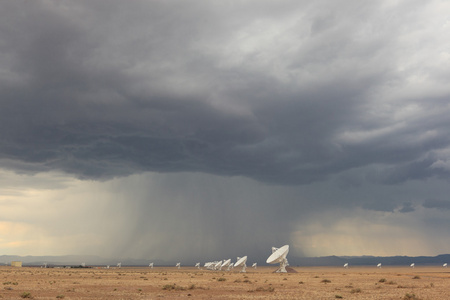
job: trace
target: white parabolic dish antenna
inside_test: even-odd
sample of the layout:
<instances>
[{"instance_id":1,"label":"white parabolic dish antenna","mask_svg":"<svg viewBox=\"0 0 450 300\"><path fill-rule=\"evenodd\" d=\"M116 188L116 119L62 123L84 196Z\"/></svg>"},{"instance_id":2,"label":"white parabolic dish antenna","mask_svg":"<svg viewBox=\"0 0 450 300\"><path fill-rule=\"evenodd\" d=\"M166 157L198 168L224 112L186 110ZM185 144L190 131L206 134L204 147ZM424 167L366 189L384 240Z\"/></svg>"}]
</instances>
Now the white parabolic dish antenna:
<instances>
[{"instance_id":1,"label":"white parabolic dish antenna","mask_svg":"<svg viewBox=\"0 0 450 300\"><path fill-rule=\"evenodd\" d=\"M245 256L241 258L239 257L238 256L237 261L234 265L234 267L238 267L242 266L243 267L241 271L239 272L246 272L246 266L247 256Z\"/></svg>"},{"instance_id":2,"label":"white parabolic dish antenna","mask_svg":"<svg viewBox=\"0 0 450 300\"><path fill-rule=\"evenodd\" d=\"M280 268L275 272L287 272L286 267L288 264L286 257L289 251L289 245L285 245L280 248L278 248L272 247L272 253L267 260L266 263L273 264L281 263L280 264Z\"/></svg>"}]
</instances>

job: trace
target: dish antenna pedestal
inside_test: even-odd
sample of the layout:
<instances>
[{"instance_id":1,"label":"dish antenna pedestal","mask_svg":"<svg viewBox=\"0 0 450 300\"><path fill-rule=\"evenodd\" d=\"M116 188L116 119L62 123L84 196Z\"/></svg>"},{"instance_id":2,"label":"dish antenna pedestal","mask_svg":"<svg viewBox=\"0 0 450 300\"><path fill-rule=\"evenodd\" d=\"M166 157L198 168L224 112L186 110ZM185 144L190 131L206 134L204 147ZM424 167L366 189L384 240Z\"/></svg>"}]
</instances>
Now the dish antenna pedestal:
<instances>
[{"instance_id":1,"label":"dish antenna pedestal","mask_svg":"<svg viewBox=\"0 0 450 300\"><path fill-rule=\"evenodd\" d=\"M287 265L288 267L288 261L286 257L289 251L289 245L285 245L280 248L272 247L272 255L270 255L266 262L267 263L271 264L275 264L279 263L280 265L279 269L276 270L276 272L280 272L285 273L287 272L286 267Z\"/></svg>"},{"instance_id":2,"label":"dish antenna pedestal","mask_svg":"<svg viewBox=\"0 0 450 300\"><path fill-rule=\"evenodd\" d=\"M246 272L246 266L247 256L243 256L245 257L240 258L242 257L237 257L237 261L234 265L234 267L241 267L242 265L242 270L239 272L244 273Z\"/></svg>"}]
</instances>

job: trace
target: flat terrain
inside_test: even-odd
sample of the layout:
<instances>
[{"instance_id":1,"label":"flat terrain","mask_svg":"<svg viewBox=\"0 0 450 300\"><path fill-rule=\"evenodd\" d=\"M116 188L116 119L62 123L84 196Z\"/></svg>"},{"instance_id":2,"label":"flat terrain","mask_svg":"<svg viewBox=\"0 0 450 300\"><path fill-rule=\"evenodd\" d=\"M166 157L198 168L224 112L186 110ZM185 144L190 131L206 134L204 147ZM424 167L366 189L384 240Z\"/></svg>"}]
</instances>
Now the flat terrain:
<instances>
[{"instance_id":1,"label":"flat terrain","mask_svg":"<svg viewBox=\"0 0 450 300\"><path fill-rule=\"evenodd\" d=\"M387 267L380 268L372 267L351 267L347 269L340 267L293 267L298 273L273 273L276 267L260 267L256 269L248 268L246 273L240 273L236 270L230 272L201 270L190 267L183 267L179 269L173 267L137 268L117 268L113 269L93 268L78 269L38 268L26 267L18 268L1 266L0 271L1 288L0 299L20 299L24 298L43 299L166 299L182 298L201 299L435 299L450 299L450 269L439 267Z\"/></svg>"}]
</instances>

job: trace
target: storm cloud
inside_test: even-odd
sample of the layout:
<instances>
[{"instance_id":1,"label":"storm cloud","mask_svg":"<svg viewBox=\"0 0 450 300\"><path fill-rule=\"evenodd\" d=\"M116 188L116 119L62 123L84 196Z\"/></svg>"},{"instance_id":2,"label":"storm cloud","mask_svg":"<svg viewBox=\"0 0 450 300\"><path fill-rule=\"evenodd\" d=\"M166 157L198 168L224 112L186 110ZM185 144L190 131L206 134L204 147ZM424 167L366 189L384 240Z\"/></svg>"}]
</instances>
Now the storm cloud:
<instances>
[{"instance_id":1,"label":"storm cloud","mask_svg":"<svg viewBox=\"0 0 450 300\"><path fill-rule=\"evenodd\" d=\"M191 215L199 223L187 225L185 236L201 235L210 238L212 249L217 235L227 235L220 230L227 226L230 241L244 240L229 218L214 219L220 214L231 215L232 208L241 207L243 227L257 223L254 238L261 240L274 223L279 236L272 241L288 242L300 219L304 220L333 209L340 210L344 218L346 210L356 208L376 214L428 214L435 207L448 208L448 196L444 199L450 171L450 77L449 4L440 1L420 2L405 1L364 3L357 1L234 1L225 3L197 1L14 1L1 2L0 19L0 166L4 171L28 176L30 185L39 185L32 179L45 173L71 178L80 184L96 182L105 188L115 181L126 201L131 219L146 220L146 213L157 207L158 215L169 215L172 207L202 207L204 213ZM143 238L142 231L124 225L130 239L123 246ZM150 180L164 201L148 198L154 192L145 187ZM65 183L55 180L50 185L62 190ZM253 243L244 241L243 247L250 252ZM183 191L192 189L189 182L196 187L195 192L183 195ZM166 230L173 235L177 230L167 224ZM212 181L206 188L201 182ZM284 202L280 209L277 198Z\"/></svg>"}]
</instances>

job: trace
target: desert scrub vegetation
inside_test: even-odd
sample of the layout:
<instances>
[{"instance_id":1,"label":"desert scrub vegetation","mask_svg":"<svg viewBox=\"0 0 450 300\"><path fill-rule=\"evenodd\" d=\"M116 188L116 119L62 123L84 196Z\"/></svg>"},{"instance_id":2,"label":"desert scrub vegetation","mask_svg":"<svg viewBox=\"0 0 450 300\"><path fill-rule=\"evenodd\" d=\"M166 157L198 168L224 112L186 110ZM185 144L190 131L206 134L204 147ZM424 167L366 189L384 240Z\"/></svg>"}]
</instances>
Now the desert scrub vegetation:
<instances>
[{"instance_id":1,"label":"desert scrub vegetation","mask_svg":"<svg viewBox=\"0 0 450 300\"><path fill-rule=\"evenodd\" d=\"M361 289L359 288L355 288L357 289L353 289L350 291L352 294L357 293L361 293Z\"/></svg>"},{"instance_id":2,"label":"desert scrub vegetation","mask_svg":"<svg viewBox=\"0 0 450 300\"><path fill-rule=\"evenodd\" d=\"M331 283L331 280L325 279L324 279L320 282L325 283Z\"/></svg>"},{"instance_id":3,"label":"desert scrub vegetation","mask_svg":"<svg viewBox=\"0 0 450 300\"><path fill-rule=\"evenodd\" d=\"M413 279L421 279L421 277L417 275L412 278Z\"/></svg>"},{"instance_id":4,"label":"desert scrub vegetation","mask_svg":"<svg viewBox=\"0 0 450 300\"><path fill-rule=\"evenodd\" d=\"M274 292L275 290L275 288L271 287L263 288L265 287L259 287L253 290L248 290L248 292Z\"/></svg>"},{"instance_id":5,"label":"desert scrub vegetation","mask_svg":"<svg viewBox=\"0 0 450 300\"><path fill-rule=\"evenodd\" d=\"M165 290L178 290L176 291L182 290L186 290L186 288L184 287L178 286L175 284L166 284L168 285L164 285L162 289Z\"/></svg>"},{"instance_id":6,"label":"desert scrub vegetation","mask_svg":"<svg viewBox=\"0 0 450 300\"><path fill-rule=\"evenodd\" d=\"M222 277L221 277L216 280L218 281L226 281L226 278Z\"/></svg>"},{"instance_id":7,"label":"desert scrub vegetation","mask_svg":"<svg viewBox=\"0 0 450 300\"><path fill-rule=\"evenodd\" d=\"M410 293L406 293L402 299L403 300L420 300L420 298L418 298L414 293L408 294Z\"/></svg>"},{"instance_id":8,"label":"desert scrub vegetation","mask_svg":"<svg viewBox=\"0 0 450 300\"><path fill-rule=\"evenodd\" d=\"M378 281L381 283L387 282L386 281L386 279L384 278L382 278Z\"/></svg>"},{"instance_id":9,"label":"desert scrub vegetation","mask_svg":"<svg viewBox=\"0 0 450 300\"><path fill-rule=\"evenodd\" d=\"M22 298L31 298L29 299L33 298L30 292L24 292L19 296Z\"/></svg>"}]
</instances>

